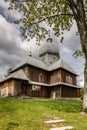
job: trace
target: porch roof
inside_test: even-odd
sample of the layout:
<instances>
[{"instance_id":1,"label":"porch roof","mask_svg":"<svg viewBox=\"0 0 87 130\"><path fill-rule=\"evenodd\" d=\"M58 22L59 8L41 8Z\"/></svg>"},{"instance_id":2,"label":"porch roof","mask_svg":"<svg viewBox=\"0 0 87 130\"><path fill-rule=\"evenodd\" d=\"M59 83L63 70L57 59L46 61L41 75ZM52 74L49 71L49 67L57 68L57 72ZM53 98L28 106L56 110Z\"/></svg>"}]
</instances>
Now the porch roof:
<instances>
[{"instance_id":1,"label":"porch roof","mask_svg":"<svg viewBox=\"0 0 87 130\"><path fill-rule=\"evenodd\" d=\"M69 87L80 88L82 87L79 86L70 84L62 82L58 82L51 84L39 83L40 82L29 81L29 84L36 85L38 85L50 87L60 85L64 85Z\"/></svg>"},{"instance_id":2,"label":"porch roof","mask_svg":"<svg viewBox=\"0 0 87 130\"><path fill-rule=\"evenodd\" d=\"M28 82L28 79L23 70L21 69L17 71L12 73L13 74L8 75L5 79L0 82L2 82L6 81L6 80L14 78L15 79L27 80Z\"/></svg>"}]
</instances>

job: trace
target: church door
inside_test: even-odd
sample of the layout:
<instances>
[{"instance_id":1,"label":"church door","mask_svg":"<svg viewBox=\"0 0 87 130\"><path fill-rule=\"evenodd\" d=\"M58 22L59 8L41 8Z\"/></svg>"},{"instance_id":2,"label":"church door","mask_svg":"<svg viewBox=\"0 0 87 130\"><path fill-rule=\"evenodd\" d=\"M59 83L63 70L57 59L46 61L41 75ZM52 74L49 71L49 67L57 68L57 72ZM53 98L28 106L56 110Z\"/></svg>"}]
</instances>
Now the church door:
<instances>
[{"instance_id":1,"label":"church door","mask_svg":"<svg viewBox=\"0 0 87 130\"><path fill-rule=\"evenodd\" d=\"M23 81L22 80L21 87L21 93L23 94L27 94L27 84Z\"/></svg>"},{"instance_id":2,"label":"church door","mask_svg":"<svg viewBox=\"0 0 87 130\"><path fill-rule=\"evenodd\" d=\"M21 93L26 94L27 94L27 86L26 85L22 85L21 88Z\"/></svg>"}]
</instances>

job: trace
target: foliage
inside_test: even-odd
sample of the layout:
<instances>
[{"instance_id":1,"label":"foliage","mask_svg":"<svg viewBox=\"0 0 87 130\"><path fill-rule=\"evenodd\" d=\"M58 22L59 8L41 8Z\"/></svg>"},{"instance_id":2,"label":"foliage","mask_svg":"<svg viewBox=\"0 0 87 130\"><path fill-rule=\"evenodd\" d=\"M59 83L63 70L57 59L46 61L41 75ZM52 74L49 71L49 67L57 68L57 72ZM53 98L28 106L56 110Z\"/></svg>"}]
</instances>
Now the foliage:
<instances>
[{"instance_id":1,"label":"foliage","mask_svg":"<svg viewBox=\"0 0 87 130\"><path fill-rule=\"evenodd\" d=\"M84 54L82 50L76 50L73 54L74 58L77 58L79 56L84 56Z\"/></svg>"},{"instance_id":2,"label":"foliage","mask_svg":"<svg viewBox=\"0 0 87 130\"><path fill-rule=\"evenodd\" d=\"M63 35L63 32L64 30L68 30L69 31L72 25L73 21L72 22L73 14L72 15L71 11L68 6L67 0L51 0L53 1L47 0L37 0L39 1L33 0L27 0L29 1L23 0L11 0L10 7L9 6L10 11L12 9L17 10L22 13L22 18L18 20L17 20L13 23L19 24L22 32L23 37L28 39L31 38L36 37L37 41L38 40L44 39L49 30L45 27L45 23L50 28L51 27L54 32L54 33L56 36ZM63 40L63 36L62 36L61 40ZM7 1L9 0L4 0Z\"/></svg>"},{"instance_id":3,"label":"foliage","mask_svg":"<svg viewBox=\"0 0 87 130\"><path fill-rule=\"evenodd\" d=\"M86 21L87 1L85 0L84 1L82 0L46 0L5 0L6 2L10 2L9 6L10 5L8 9L11 10L13 9L16 10L21 13L21 18L13 22L16 24L19 24L23 37L29 40L32 38L36 37L37 41L39 41L45 38L50 28L55 32L53 33L57 36L61 35L61 42L62 42L64 38L63 36L64 30L68 30L69 31L73 24L74 20L76 21L78 30L78 35L79 33L81 42L83 42L82 35L82 28L84 32L86 27ZM49 27L49 28L46 28L46 24ZM77 54L82 54L80 53L79 53ZM82 48L83 50L83 45ZM82 25L84 26L81 26ZM84 50L83 51L84 53Z\"/></svg>"},{"instance_id":4,"label":"foliage","mask_svg":"<svg viewBox=\"0 0 87 130\"><path fill-rule=\"evenodd\" d=\"M63 42L64 37L63 36L64 30L68 30L69 31L72 26L74 22L74 20L76 21L78 29L78 34L81 34L78 23L84 18L85 18L86 13L85 12L87 8L86 3L87 5L87 1L85 0L84 1L80 0L80 3L79 0L44 0L37 0L39 1L33 0L4 0L11 3L8 9L11 10L13 9L16 10L21 13L21 18L13 22L18 25L19 23L22 34L22 35L25 39L29 40L32 38L36 37L36 40L39 41L45 38L47 33L48 33L50 28L53 30L54 34L54 35L59 36L61 35L61 40L59 41ZM81 10L83 11L83 14L80 14L80 4L82 4ZM78 54L79 50L75 55L82 55L81 50ZM83 18L80 19L80 17L81 17ZM48 28L45 27L48 26Z\"/></svg>"},{"instance_id":5,"label":"foliage","mask_svg":"<svg viewBox=\"0 0 87 130\"><path fill-rule=\"evenodd\" d=\"M84 116L80 114L81 107L82 103L82 101L68 100L61 100L43 99L22 99L9 98L5 99L0 99L0 130L42 130L48 130L52 127L51 125L47 125L44 121L46 120L53 119L57 119L62 118L60 119L64 119L67 121L63 124L60 124L60 126L72 125L75 129L76 130L86 130L87 128L87 116ZM57 126L59 125L57 124L56 124Z\"/></svg>"}]
</instances>

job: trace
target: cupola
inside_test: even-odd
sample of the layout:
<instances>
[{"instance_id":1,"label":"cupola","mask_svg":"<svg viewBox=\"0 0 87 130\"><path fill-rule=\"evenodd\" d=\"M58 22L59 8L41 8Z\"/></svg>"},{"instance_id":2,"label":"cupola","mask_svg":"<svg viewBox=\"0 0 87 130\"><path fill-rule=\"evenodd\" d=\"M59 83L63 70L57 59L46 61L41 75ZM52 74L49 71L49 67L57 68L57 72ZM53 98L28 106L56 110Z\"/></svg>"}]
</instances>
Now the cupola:
<instances>
[{"instance_id":1,"label":"cupola","mask_svg":"<svg viewBox=\"0 0 87 130\"><path fill-rule=\"evenodd\" d=\"M48 38L46 41L45 45L41 47L39 52L39 56L43 62L44 62L48 65L49 65L55 62L59 59L59 54L58 47L56 43L54 43L52 38Z\"/></svg>"}]
</instances>

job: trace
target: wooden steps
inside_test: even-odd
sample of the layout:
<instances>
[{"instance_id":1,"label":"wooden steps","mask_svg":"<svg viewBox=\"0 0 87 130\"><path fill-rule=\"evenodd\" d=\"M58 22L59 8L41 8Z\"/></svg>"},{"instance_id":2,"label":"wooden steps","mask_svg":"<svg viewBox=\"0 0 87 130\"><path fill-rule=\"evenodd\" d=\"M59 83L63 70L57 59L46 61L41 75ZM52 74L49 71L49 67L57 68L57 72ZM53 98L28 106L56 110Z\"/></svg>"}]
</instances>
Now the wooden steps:
<instances>
[{"instance_id":1,"label":"wooden steps","mask_svg":"<svg viewBox=\"0 0 87 130\"><path fill-rule=\"evenodd\" d=\"M50 124L61 123L65 121L64 119L60 119L56 120L51 120L45 121L45 123ZM69 130L74 128L71 126L65 126L63 127L50 128L50 130L68 130L69 128Z\"/></svg>"},{"instance_id":2,"label":"wooden steps","mask_svg":"<svg viewBox=\"0 0 87 130\"><path fill-rule=\"evenodd\" d=\"M50 130L68 130L69 128L69 130L74 128L71 126L66 126L64 127L60 127L54 128L50 128Z\"/></svg>"},{"instance_id":3,"label":"wooden steps","mask_svg":"<svg viewBox=\"0 0 87 130\"><path fill-rule=\"evenodd\" d=\"M50 124L57 123L61 123L65 121L64 119L59 119L61 120L49 120L44 122Z\"/></svg>"}]
</instances>

